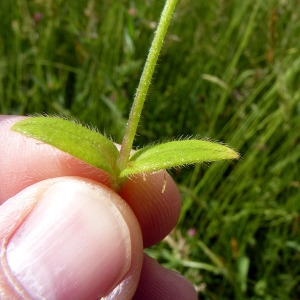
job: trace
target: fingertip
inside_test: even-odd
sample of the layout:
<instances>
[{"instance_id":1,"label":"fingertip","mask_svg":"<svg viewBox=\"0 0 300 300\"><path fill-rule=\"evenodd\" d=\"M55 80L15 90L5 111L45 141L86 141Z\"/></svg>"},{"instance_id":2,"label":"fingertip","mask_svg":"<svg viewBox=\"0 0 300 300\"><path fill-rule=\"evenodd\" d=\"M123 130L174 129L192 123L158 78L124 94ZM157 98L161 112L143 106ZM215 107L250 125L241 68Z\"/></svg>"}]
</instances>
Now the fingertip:
<instances>
[{"instance_id":1,"label":"fingertip","mask_svg":"<svg viewBox=\"0 0 300 300\"><path fill-rule=\"evenodd\" d=\"M148 247L156 243L162 239L171 231L178 221L181 207L181 200L179 191L175 183L169 174L165 171L161 171L153 174L149 173L142 175L135 176L126 182L121 189L119 193L122 198L126 200L134 212L140 224L143 235L144 247Z\"/></svg>"},{"instance_id":2,"label":"fingertip","mask_svg":"<svg viewBox=\"0 0 300 300\"><path fill-rule=\"evenodd\" d=\"M185 278L179 274L173 271L167 269L163 267L150 257L144 254L144 259L139 285L137 290L133 299L137 300L144 299L142 300L161 299L194 300L198 299L196 291L193 285Z\"/></svg>"},{"instance_id":3,"label":"fingertip","mask_svg":"<svg viewBox=\"0 0 300 300\"><path fill-rule=\"evenodd\" d=\"M26 209L26 214L20 207L18 214L22 222L14 227L1 223L0 227L6 227L6 232L2 232L2 237L9 241L5 251L0 255L7 258L6 273L11 274L10 278L16 278L17 282L33 297L64 299L76 298L89 299L107 295L116 285L126 282L126 289L121 289L121 295L133 294L137 285L142 262L142 239L139 227L134 215L127 204L116 193L105 186L85 179L70 177L64 177L41 182L28 188L6 202L1 211L0 215L5 216L6 212L13 212L11 205L22 204ZM11 287L16 281L7 283ZM17 215L11 218L17 222Z\"/></svg>"}]
</instances>

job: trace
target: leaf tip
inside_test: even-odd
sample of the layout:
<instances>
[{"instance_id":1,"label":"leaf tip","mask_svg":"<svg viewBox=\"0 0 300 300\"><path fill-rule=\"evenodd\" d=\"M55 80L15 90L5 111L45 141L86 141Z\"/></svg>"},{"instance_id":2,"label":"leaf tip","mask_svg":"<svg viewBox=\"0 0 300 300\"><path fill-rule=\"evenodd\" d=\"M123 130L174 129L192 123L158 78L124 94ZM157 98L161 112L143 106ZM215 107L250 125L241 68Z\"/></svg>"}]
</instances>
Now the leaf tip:
<instances>
[{"instance_id":1,"label":"leaf tip","mask_svg":"<svg viewBox=\"0 0 300 300\"><path fill-rule=\"evenodd\" d=\"M228 159L232 159L236 160L240 159L241 156L240 153L239 153L236 151L230 148L226 148L228 149L227 153L228 155Z\"/></svg>"}]
</instances>

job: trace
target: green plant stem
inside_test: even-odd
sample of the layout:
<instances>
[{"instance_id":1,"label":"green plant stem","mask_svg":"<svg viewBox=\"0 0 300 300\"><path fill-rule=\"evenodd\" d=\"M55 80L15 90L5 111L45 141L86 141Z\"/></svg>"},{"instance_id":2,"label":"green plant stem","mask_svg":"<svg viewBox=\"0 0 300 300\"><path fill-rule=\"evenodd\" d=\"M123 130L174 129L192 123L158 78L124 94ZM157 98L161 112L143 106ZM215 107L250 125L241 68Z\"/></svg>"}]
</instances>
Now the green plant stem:
<instances>
[{"instance_id":1,"label":"green plant stem","mask_svg":"<svg viewBox=\"0 0 300 300\"><path fill-rule=\"evenodd\" d=\"M125 133L117 161L117 168L119 173L126 168L130 156L130 152L132 148L134 139L141 114L148 90L159 54L161 50L162 46L170 21L178 0L167 0L163 9L157 29L155 32L153 41L150 48L148 55L140 80L131 110Z\"/></svg>"}]
</instances>

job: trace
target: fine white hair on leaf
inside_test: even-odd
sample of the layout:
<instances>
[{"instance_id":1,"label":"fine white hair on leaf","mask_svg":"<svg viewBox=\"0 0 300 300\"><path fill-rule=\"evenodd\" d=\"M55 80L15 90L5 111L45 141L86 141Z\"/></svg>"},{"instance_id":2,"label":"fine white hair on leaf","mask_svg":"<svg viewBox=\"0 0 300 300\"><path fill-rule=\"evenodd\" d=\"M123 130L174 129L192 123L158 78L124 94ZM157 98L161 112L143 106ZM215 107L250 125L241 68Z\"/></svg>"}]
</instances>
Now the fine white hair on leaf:
<instances>
[{"instance_id":1,"label":"fine white hair on leaf","mask_svg":"<svg viewBox=\"0 0 300 300\"><path fill-rule=\"evenodd\" d=\"M37 117L54 118L61 119L72 122L86 128L90 130L98 133L101 134L106 137L112 141L113 141L113 139L111 135L106 133L107 132L101 133L97 127L91 124L81 122L78 118L73 116L69 116L54 114L49 114L45 112L41 113L37 113L29 114L28 117Z\"/></svg>"}]
</instances>

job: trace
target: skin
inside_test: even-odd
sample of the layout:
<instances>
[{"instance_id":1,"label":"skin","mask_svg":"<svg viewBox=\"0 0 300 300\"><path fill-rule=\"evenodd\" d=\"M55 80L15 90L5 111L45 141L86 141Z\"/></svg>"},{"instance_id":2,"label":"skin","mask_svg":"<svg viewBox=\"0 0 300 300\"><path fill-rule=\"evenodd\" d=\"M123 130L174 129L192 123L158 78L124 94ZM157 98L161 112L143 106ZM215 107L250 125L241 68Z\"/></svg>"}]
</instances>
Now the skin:
<instances>
[{"instance_id":1,"label":"skin","mask_svg":"<svg viewBox=\"0 0 300 300\"><path fill-rule=\"evenodd\" d=\"M55 148L10 130L11 126L24 117L0 116L0 232L1 252L0 299L38 299L44 297L48 299L130 299L197 299L196 293L192 285L180 275L164 268L151 258L143 253L143 248L151 246L163 239L174 227L179 216L181 205L179 192L172 178L164 172L142 176L136 176L125 183L118 194L110 188L107 174ZM162 193L165 181L165 189Z\"/></svg>"}]
</instances>

